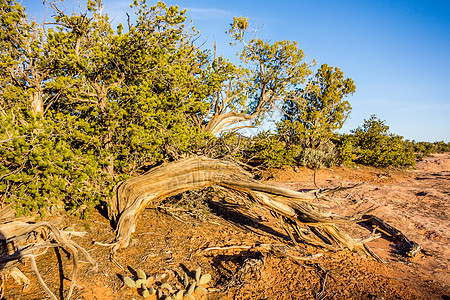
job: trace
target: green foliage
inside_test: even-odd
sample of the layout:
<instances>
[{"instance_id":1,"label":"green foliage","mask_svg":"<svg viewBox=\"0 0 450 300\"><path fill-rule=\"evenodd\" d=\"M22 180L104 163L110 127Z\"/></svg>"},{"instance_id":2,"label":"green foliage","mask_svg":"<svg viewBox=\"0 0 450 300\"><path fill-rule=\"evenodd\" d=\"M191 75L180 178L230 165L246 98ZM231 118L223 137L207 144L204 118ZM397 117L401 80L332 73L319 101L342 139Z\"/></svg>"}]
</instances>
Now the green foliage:
<instances>
[{"instance_id":1,"label":"green foliage","mask_svg":"<svg viewBox=\"0 0 450 300\"><path fill-rule=\"evenodd\" d=\"M213 157L227 157L271 167L299 164L315 168L336 165L337 149L331 141L335 130L340 128L350 112L350 105L344 98L355 91L354 83L339 69L322 65L314 76L304 85L311 71L297 42L281 41L270 43L257 38L246 39L250 26L247 18L235 18L229 32L234 41L242 44L239 66L208 51L201 51L194 43L198 32L186 23L185 13L176 6L168 6L161 1L150 7L145 0L133 0L131 8L135 14L134 22L112 28L108 15L103 13L101 0L87 0L85 12L67 14L57 6L61 3L55 0L45 1L52 11L54 27L43 27L29 20L23 7L14 0L0 0L0 195L1 203L12 203L18 214L45 213L49 207L62 207L76 214L84 215L101 200L111 196L116 183L157 164L193 154L201 154ZM403 141L401 137L389 134L384 122L372 117L351 136L336 140L343 164L358 162L378 166L414 165L412 151L425 154L449 150L450 146L442 142L432 144ZM285 113L276 135L265 131L252 139L243 137L234 131L224 132L244 121L254 126L283 103Z\"/></svg>"},{"instance_id":2,"label":"green foliage","mask_svg":"<svg viewBox=\"0 0 450 300\"><path fill-rule=\"evenodd\" d=\"M435 153L441 153L450 152L450 142L446 143L443 141L438 141L433 143Z\"/></svg>"},{"instance_id":3,"label":"green foliage","mask_svg":"<svg viewBox=\"0 0 450 300\"><path fill-rule=\"evenodd\" d=\"M272 44L265 42L260 39L255 40L250 40L249 46L245 48L241 54L241 58L244 63L253 64L253 70L252 85L249 89L249 95L252 100L249 106L252 112L256 112L260 111L264 113L270 111L278 100L285 99L297 86L305 81L307 75L310 74L309 65L304 60L304 53L298 46L297 42L283 41L279 41Z\"/></svg>"},{"instance_id":4,"label":"green foliage","mask_svg":"<svg viewBox=\"0 0 450 300\"><path fill-rule=\"evenodd\" d=\"M448 143L443 142L445 141L440 141L432 143L428 142L417 142L413 141L408 143L411 148L413 152L414 151L418 157L419 158L423 158L421 157L427 156L433 153L441 153L450 152L450 142Z\"/></svg>"},{"instance_id":5,"label":"green foliage","mask_svg":"<svg viewBox=\"0 0 450 300\"><path fill-rule=\"evenodd\" d=\"M284 136L291 143L298 143L301 141L305 147L316 149L322 144L330 140L336 130L342 127L350 112L351 108L349 102L344 100L344 98L355 91L354 81L349 78L344 78L343 72L337 68L333 68L323 63L313 78L310 79L306 86L291 93L284 102L283 107L283 119L278 125L278 130L279 134Z\"/></svg>"},{"instance_id":6,"label":"green foliage","mask_svg":"<svg viewBox=\"0 0 450 300\"><path fill-rule=\"evenodd\" d=\"M317 149L308 148L304 148L300 145L287 144L282 138L281 136L271 133L268 131L264 131L255 136L245 147L244 154L242 158L244 160L262 165L269 168L280 168L286 166L300 165L312 168L332 167L339 164L339 157L338 150L332 142L327 142Z\"/></svg>"},{"instance_id":7,"label":"green foliage","mask_svg":"<svg viewBox=\"0 0 450 300\"><path fill-rule=\"evenodd\" d=\"M191 123L191 117L205 110L207 106L203 100L204 87L200 82L205 55L194 46L195 31L186 30L184 12L173 6L168 7L162 2L150 7L143 1L133 3L137 21L124 32L122 24L115 30L111 28L108 16L101 12L101 1L87 1L87 12L68 15L58 8L56 0L47 2L53 9L55 27L45 29L27 20L23 8L14 1L2 1L0 8L1 63L0 80L0 115L1 119L0 146L0 198L16 206L18 214L36 212L43 214L50 205L62 206L75 212L86 212L102 198L110 196L114 184L130 176L139 169L194 152L205 143L207 136Z\"/></svg>"},{"instance_id":8,"label":"green foliage","mask_svg":"<svg viewBox=\"0 0 450 300\"><path fill-rule=\"evenodd\" d=\"M247 152L247 156L249 160L256 161L261 164L269 168L279 168L285 166L293 165L294 159L301 150L301 148L297 147L287 148L285 142L279 140L277 136L267 131L265 131L260 133L252 139L252 141L248 147Z\"/></svg>"},{"instance_id":9,"label":"green foliage","mask_svg":"<svg viewBox=\"0 0 450 300\"><path fill-rule=\"evenodd\" d=\"M16 114L13 119L11 115L5 117L0 117L0 124L2 129L0 133L0 196L8 203L12 203L18 215L28 215L34 212L45 215L45 210L52 206L65 208L73 213L84 216L108 191L99 190L97 184L99 184L98 171L101 162L94 156L71 147L68 135L62 134L64 130L60 125L50 120L37 119L31 116L20 118Z\"/></svg>"},{"instance_id":10,"label":"green foliage","mask_svg":"<svg viewBox=\"0 0 450 300\"><path fill-rule=\"evenodd\" d=\"M244 35L244 33L248 30L249 26L249 19L244 17L233 17L233 22L229 31L228 32L232 38L238 41L243 41Z\"/></svg>"},{"instance_id":11,"label":"green foliage","mask_svg":"<svg viewBox=\"0 0 450 300\"><path fill-rule=\"evenodd\" d=\"M355 142L352 135L342 135L338 141L337 142L338 146L339 158L341 164L348 167L353 166L356 164L355 162L357 158L357 149L353 146Z\"/></svg>"},{"instance_id":12,"label":"green foliage","mask_svg":"<svg viewBox=\"0 0 450 300\"><path fill-rule=\"evenodd\" d=\"M356 161L362 164L378 167L384 167L391 166L395 167L406 166L415 166L414 153L408 149L408 147L401 136L389 133L389 127L381 120L374 115L373 115L367 120L365 120L363 126L353 131L354 137L354 146L358 148L357 153L358 157Z\"/></svg>"},{"instance_id":13,"label":"green foliage","mask_svg":"<svg viewBox=\"0 0 450 300\"><path fill-rule=\"evenodd\" d=\"M304 60L304 53L298 46L297 42L281 41L270 43L252 37L248 42L245 38L250 29L247 18L235 18L229 33L233 39L243 47L239 55L241 66L236 66L222 57L216 57L215 52L213 59L205 69L203 82L207 87L205 100L209 105L206 110L196 115L195 122L202 130L214 134L220 133L230 129L229 126L236 126L231 129L239 128L236 124L247 122L246 127L250 122L252 126L258 125L262 120L273 112L273 108L277 105L300 84L304 83L306 76L310 73L309 66Z\"/></svg>"}]
</instances>

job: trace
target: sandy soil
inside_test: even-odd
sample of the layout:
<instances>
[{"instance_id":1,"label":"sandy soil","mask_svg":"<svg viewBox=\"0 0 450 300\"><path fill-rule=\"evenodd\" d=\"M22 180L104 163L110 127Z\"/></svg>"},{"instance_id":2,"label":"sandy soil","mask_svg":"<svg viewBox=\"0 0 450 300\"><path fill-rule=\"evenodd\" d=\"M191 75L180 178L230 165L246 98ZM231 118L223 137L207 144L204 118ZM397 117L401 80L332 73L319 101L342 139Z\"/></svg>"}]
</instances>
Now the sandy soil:
<instances>
[{"instance_id":1,"label":"sandy soil","mask_svg":"<svg viewBox=\"0 0 450 300\"><path fill-rule=\"evenodd\" d=\"M305 260L288 259L285 254L291 242L280 226L268 212L248 203L242 195L230 194L218 189L208 192L195 192L175 198L160 205L159 209L149 208L141 216L130 246L118 253L117 260L125 269L120 268L108 260L109 249L93 242L106 243L112 241L114 236L108 221L97 211L85 221L69 216L61 227L69 226L88 233L83 237L72 237L98 261L99 269L97 273L85 262L80 263L80 273L73 299L143 299L136 290L123 285L121 277L133 275L134 270L143 269L147 275L155 278L154 287L166 282L177 288L183 287L181 278L185 272L192 278L197 267L212 275L207 296L197 296L202 299L450 299L449 244L450 153L431 156L419 163L416 170L377 169L366 167L323 169L316 172L316 185L320 187L346 186L361 182L371 182L355 189L335 194L332 202L319 202L325 209L349 215L372 205L379 207L372 213L399 229L410 239L420 244L426 250L412 259L396 255L392 241L387 235L368 244L386 263L365 259L350 251L327 252L322 249L301 244L294 254L309 259ZM50 250L38 258L38 268L51 290L60 297L66 294L70 283L71 265L66 253ZM314 189L313 171L303 168L275 170L269 182L296 190ZM26 260L20 268L33 282L24 290L10 278L5 283L5 299L48 299L30 271L29 264ZM361 237L370 233L369 229L356 225L342 227L353 237Z\"/></svg>"}]
</instances>

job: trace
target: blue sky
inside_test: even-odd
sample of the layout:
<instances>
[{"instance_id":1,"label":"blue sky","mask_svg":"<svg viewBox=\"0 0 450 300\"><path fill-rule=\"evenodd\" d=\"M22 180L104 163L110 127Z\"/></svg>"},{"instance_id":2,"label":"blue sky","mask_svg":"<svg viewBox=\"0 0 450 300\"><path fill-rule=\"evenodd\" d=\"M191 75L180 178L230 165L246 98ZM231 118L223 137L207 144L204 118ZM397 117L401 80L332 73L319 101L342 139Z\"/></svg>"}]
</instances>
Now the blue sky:
<instances>
[{"instance_id":1,"label":"blue sky","mask_svg":"<svg viewBox=\"0 0 450 300\"><path fill-rule=\"evenodd\" d=\"M269 41L288 40L297 41L310 61L314 59L320 64L324 63L341 68L347 76L355 81L356 93L348 98L353 108L350 118L340 132L346 132L359 126L373 114L386 121L391 132L402 135L407 139L419 141L450 141L450 1L420 0L371 0L321 0L305 1L231 0L223 1L201 0L170 0L166 4L175 4L187 9L188 18L193 19L194 25L201 33L201 40L206 42L204 47L210 47L216 40L218 52L231 59L235 57L236 50L228 45L229 37L225 33L234 16L249 17L251 25L259 27L258 36ZM104 0L104 9L115 23L126 22L126 16L131 0ZM22 0L29 14L41 19L44 9L40 0ZM66 7L71 8L72 0L65 0ZM149 5L155 3L148 0Z\"/></svg>"}]
</instances>

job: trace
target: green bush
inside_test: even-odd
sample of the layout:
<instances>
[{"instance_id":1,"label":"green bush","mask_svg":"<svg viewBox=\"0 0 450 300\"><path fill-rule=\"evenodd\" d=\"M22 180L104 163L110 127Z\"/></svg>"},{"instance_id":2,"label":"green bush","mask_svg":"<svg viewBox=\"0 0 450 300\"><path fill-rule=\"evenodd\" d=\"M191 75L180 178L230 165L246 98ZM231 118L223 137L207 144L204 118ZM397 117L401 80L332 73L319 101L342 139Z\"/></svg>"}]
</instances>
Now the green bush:
<instances>
[{"instance_id":1,"label":"green bush","mask_svg":"<svg viewBox=\"0 0 450 300\"><path fill-rule=\"evenodd\" d=\"M264 131L255 136L246 151L248 160L255 161L259 164L261 164L269 168L278 168L294 164L294 158L299 152L300 147L286 147L286 143L278 139L277 136L267 131Z\"/></svg>"},{"instance_id":2,"label":"green bush","mask_svg":"<svg viewBox=\"0 0 450 300\"><path fill-rule=\"evenodd\" d=\"M339 158L340 164L350 167L350 166L354 166L357 158L357 154L358 150L354 148L354 143L355 143L351 135L345 135L340 137L338 141L338 146Z\"/></svg>"},{"instance_id":3,"label":"green bush","mask_svg":"<svg viewBox=\"0 0 450 300\"><path fill-rule=\"evenodd\" d=\"M432 147L433 151L432 153L441 153L450 152L450 142L448 143L443 142L445 141L437 141L439 142L434 142Z\"/></svg>"},{"instance_id":4,"label":"green bush","mask_svg":"<svg viewBox=\"0 0 450 300\"><path fill-rule=\"evenodd\" d=\"M362 127L359 127L353 131L354 135L353 139L357 157L355 162L376 167L386 167L391 166L395 167L408 166L415 166L415 157L414 153L403 139L401 136L389 133L389 127L385 125L385 121L380 120L373 114L370 119L366 120ZM346 155L345 159L348 160L349 153L344 155Z\"/></svg>"},{"instance_id":5,"label":"green bush","mask_svg":"<svg viewBox=\"0 0 450 300\"><path fill-rule=\"evenodd\" d=\"M2 128L0 135L0 180L0 198L5 199L5 204L11 204L16 210L16 215L29 215L34 212L44 216L47 209L52 206L64 208L82 216L86 215L99 201L105 194L98 188L107 186L106 181L101 180L101 160L93 153L83 153L78 149L71 147L67 136L61 131L55 131L58 127L55 123L37 118L24 118L20 124L14 122L12 118L0 117L0 124ZM8 140L6 136L12 136Z\"/></svg>"},{"instance_id":6,"label":"green bush","mask_svg":"<svg viewBox=\"0 0 450 300\"><path fill-rule=\"evenodd\" d=\"M424 156L428 156L433 153L441 153L450 152L450 143L446 143L442 141L432 143L430 142L423 142L407 141L408 146L410 150L411 151L415 153L417 161L418 160L422 160Z\"/></svg>"},{"instance_id":7,"label":"green bush","mask_svg":"<svg viewBox=\"0 0 450 300\"><path fill-rule=\"evenodd\" d=\"M84 214L103 198L111 197L113 185L146 168L193 153L203 147L207 139L193 123L201 112L207 109L208 103L204 101L206 87L201 84L205 54L194 45L195 32L184 26L184 13L175 7L169 7L161 2L149 8L144 0L133 8L137 16L125 34L121 25L113 29L107 15L103 14L100 2L88 1L86 12L67 15L56 9L56 2L51 5L55 10L54 21L62 26L44 28L27 19L24 7L14 1L2 1L0 7L0 129L0 204L11 203L19 214L44 213L49 206L57 205L77 213ZM73 24L84 23L79 29Z\"/></svg>"}]
</instances>

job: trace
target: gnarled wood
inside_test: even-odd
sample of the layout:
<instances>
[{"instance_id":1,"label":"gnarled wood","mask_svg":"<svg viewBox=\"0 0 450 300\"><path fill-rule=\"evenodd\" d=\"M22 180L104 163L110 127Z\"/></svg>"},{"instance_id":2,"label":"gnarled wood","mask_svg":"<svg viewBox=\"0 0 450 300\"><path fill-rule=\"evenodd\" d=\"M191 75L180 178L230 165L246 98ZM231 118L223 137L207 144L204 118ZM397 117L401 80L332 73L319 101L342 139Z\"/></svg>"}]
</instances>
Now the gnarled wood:
<instances>
[{"instance_id":1,"label":"gnarled wood","mask_svg":"<svg viewBox=\"0 0 450 300\"><path fill-rule=\"evenodd\" d=\"M327 235L331 241L335 241L339 247L345 247L360 253L364 256L377 257L362 242L354 240L349 236L338 229L334 224L342 222L356 222L360 220L360 216L352 216L348 217L325 212L310 203L318 196L313 192L298 192L259 182L253 179L252 175L233 162L196 156L160 166L153 169L141 176L129 179L118 186L115 197L108 208L109 218L116 224L116 242L112 251L113 255L118 249L127 247L132 233L135 228L137 218L150 203L160 201L167 197L173 196L186 191L205 188L209 186L220 186L248 193L252 199L282 218L289 225L286 230L292 227L298 234L299 238L312 243L331 248L323 242L313 240L301 234L296 225L302 224L315 227L320 227L322 234Z\"/></svg>"},{"instance_id":2,"label":"gnarled wood","mask_svg":"<svg viewBox=\"0 0 450 300\"><path fill-rule=\"evenodd\" d=\"M410 240L401 232L397 229L387 223L379 218L375 216L371 215L364 215L363 218L364 219L363 223L371 225L377 228L377 230L382 232L388 235L394 240L396 245L396 249L399 254L405 255L410 257L414 257L423 250L421 246L415 242Z\"/></svg>"},{"instance_id":3,"label":"gnarled wood","mask_svg":"<svg viewBox=\"0 0 450 300\"><path fill-rule=\"evenodd\" d=\"M41 276L37 268L35 260L37 253L52 247L61 247L70 253L72 258L73 268L71 283L66 299L70 299L76 285L76 281L78 269L78 254L81 252L96 269L96 263L86 250L70 239L61 231L55 226L55 222L51 223L47 222L32 223L28 223L20 221L11 221L13 222L0 223L0 275L5 274L14 269L18 264L19 260L26 258L30 260L32 268L40 284L50 298L56 300L56 297L47 286Z\"/></svg>"}]
</instances>

